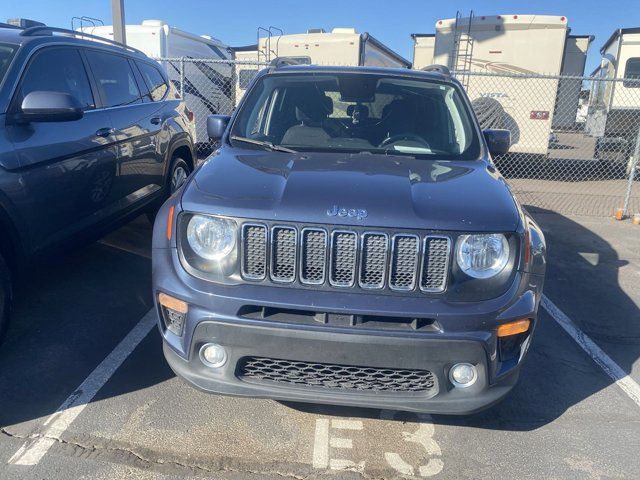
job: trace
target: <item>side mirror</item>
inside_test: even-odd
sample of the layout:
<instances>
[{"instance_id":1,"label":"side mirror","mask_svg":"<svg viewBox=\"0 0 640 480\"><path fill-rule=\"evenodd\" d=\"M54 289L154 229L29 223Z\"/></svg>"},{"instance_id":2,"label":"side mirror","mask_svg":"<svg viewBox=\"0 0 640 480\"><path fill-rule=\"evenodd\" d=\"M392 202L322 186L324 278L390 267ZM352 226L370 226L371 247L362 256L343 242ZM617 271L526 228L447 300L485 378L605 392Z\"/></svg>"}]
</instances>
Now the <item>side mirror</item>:
<instances>
[{"instance_id":1,"label":"side mirror","mask_svg":"<svg viewBox=\"0 0 640 480\"><path fill-rule=\"evenodd\" d=\"M226 115L219 115L209 115L207 118L207 132L210 140L214 141L218 141L222 138L227 127L229 123L231 117Z\"/></svg>"},{"instance_id":2,"label":"side mirror","mask_svg":"<svg viewBox=\"0 0 640 480\"><path fill-rule=\"evenodd\" d=\"M509 130L497 129L488 129L483 131L484 136L490 153L493 156L506 154L509 150L511 142L511 135Z\"/></svg>"},{"instance_id":3,"label":"side mirror","mask_svg":"<svg viewBox=\"0 0 640 480\"><path fill-rule=\"evenodd\" d=\"M20 121L27 122L63 122L77 120L83 118L83 112L82 107L77 99L68 93L49 91L34 91L26 95L22 102L21 109L17 116Z\"/></svg>"}]
</instances>

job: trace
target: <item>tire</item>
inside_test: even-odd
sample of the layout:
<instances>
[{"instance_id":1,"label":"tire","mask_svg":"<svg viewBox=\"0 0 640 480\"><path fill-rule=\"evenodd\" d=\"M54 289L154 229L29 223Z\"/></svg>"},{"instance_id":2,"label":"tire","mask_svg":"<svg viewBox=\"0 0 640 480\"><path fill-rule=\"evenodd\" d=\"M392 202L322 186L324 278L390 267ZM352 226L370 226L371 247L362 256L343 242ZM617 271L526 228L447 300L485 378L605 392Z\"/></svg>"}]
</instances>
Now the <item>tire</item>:
<instances>
[{"instance_id":1,"label":"tire","mask_svg":"<svg viewBox=\"0 0 640 480\"><path fill-rule=\"evenodd\" d=\"M505 112L503 106L496 100L489 97L480 97L475 99L471 103L474 111L482 129L502 129L506 128L505 117Z\"/></svg>"},{"instance_id":2,"label":"tire","mask_svg":"<svg viewBox=\"0 0 640 480\"><path fill-rule=\"evenodd\" d=\"M8 267L2 256L0 254L0 342L1 342L8 325L11 307L12 292L10 272Z\"/></svg>"},{"instance_id":3,"label":"tire","mask_svg":"<svg viewBox=\"0 0 640 480\"><path fill-rule=\"evenodd\" d=\"M191 169L186 161L180 157L175 157L172 161L169 171L168 179L169 187L169 195L171 195L181 187L186 181L188 177L191 172Z\"/></svg>"},{"instance_id":4,"label":"tire","mask_svg":"<svg viewBox=\"0 0 640 480\"><path fill-rule=\"evenodd\" d=\"M176 157L172 160L167 178L167 197L171 195L185 183L191 171L191 169L186 161L180 157ZM158 204L146 213L148 221L153 225L159 206Z\"/></svg>"}]
</instances>

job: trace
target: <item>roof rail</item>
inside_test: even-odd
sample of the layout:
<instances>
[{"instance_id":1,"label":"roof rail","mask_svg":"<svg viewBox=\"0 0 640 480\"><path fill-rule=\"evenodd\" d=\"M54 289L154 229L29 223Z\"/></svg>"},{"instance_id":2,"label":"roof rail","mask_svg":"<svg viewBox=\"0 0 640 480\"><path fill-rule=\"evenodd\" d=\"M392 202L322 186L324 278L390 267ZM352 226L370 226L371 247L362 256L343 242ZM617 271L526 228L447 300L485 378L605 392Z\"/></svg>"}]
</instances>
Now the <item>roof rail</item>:
<instances>
[{"instance_id":1,"label":"roof rail","mask_svg":"<svg viewBox=\"0 0 640 480\"><path fill-rule=\"evenodd\" d=\"M119 42L95 35L90 34L83 32L66 29L62 28L45 26L34 26L36 27L31 27L24 30L19 34L22 36L31 36L44 35L56 33L61 33L72 36L82 38L86 38L92 40L119 47L132 52L147 56L142 51L133 47L123 44Z\"/></svg>"},{"instance_id":2,"label":"roof rail","mask_svg":"<svg viewBox=\"0 0 640 480\"><path fill-rule=\"evenodd\" d=\"M429 72L434 72L439 73L446 76L451 76L451 72L449 68L443 65L437 64L432 64L421 68L422 71Z\"/></svg>"}]
</instances>

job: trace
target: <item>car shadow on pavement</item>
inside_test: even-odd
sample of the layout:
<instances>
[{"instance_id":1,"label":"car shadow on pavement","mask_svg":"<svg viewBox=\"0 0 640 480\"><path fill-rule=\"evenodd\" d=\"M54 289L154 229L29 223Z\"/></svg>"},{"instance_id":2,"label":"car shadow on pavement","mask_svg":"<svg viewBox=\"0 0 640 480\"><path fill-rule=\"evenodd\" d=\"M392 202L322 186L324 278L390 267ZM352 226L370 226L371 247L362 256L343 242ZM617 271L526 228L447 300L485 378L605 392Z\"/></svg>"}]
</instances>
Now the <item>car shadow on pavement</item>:
<instances>
[{"instance_id":1,"label":"car shadow on pavement","mask_svg":"<svg viewBox=\"0 0 640 480\"><path fill-rule=\"evenodd\" d=\"M638 251L637 227L612 223L611 231L604 238L578 222L553 212L537 209L534 216L544 230L548 249L548 265L545 293L575 324L593 340L627 373L631 372L633 365L640 357L640 281L631 295L619 285L620 269L630 264L625 258L630 252L619 248L625 241L625 236L631 238L635 235L636 261L640 256ZM432 415L432 421L437 424L464 426L474 428L513 431L525 431L534 430L552 422L571 408L610 386L613 382L541 306L539 320L532 344L523 365L519 382L503 401L481 412L466 416ZM325 415L370 418L380 418L381 410L286 403L293 408ZM401 421L419 421L419 415L403 413L394 417ZM629 409L636 406L622 394L622 402L629 402Z\"/></svg>"},{"instance_id":2,"label":"car shadow on pavement","mask_svg":"<svg viewBox=\"0 0 640 480\"><path fill-rule=\"evenodd\" d=\"M68 254L59 254L31 269L16 288L12 318L6 337L0 349L0 428L51 415L61 405L152 307L150 260L97 242ZM160 376L137 371L135 384L127 385L132 390L143 389L173 376L167 367Z\"/></svg>"}]
</instances>

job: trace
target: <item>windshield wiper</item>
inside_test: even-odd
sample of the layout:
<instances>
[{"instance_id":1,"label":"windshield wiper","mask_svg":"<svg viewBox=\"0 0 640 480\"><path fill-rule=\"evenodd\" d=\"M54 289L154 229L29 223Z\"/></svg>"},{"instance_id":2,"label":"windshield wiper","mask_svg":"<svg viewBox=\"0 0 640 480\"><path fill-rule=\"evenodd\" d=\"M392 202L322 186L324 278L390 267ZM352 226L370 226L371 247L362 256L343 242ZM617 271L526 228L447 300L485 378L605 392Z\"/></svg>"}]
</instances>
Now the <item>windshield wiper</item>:
<instances>
[{"instance_id":1,"label":"windshield wiper","mask_svg":"<svg viewBox=\"0 0 640 480\"><path fill-rule=\"evenodd\" d=\"M274 144L270 142L257 140L244 137L236 136L231 136L230 139L235 141L247 143L264 147L272 151L277 151L289 153L298 153L297 151L289 148Z\"/></svg>"}]
</instances>

